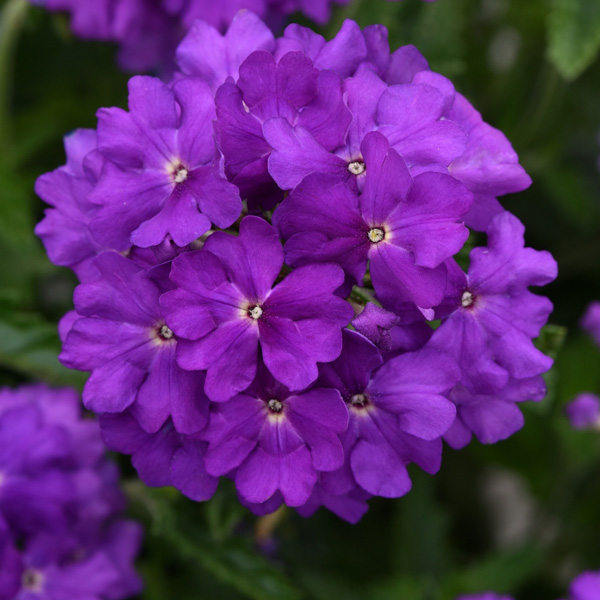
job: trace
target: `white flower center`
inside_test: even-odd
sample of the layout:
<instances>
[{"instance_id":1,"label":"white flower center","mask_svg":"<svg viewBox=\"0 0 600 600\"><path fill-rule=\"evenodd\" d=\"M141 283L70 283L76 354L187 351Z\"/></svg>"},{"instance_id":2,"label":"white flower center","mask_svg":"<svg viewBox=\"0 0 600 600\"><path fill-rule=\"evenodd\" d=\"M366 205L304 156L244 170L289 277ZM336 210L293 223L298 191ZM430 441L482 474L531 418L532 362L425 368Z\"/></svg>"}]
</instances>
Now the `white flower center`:
<instances>
[{"instance_id":1,"label":"white flower center","mask_svg":"<svg viewBox=\"0 0 600 600\"><path fill-rule=\"evenodd\" d=\"M350 399L350 402L351 406L355 407L362 408L367 405L369 401L365 394L360 393L360 394L353 395Z\"/></svg>"},{"instance_id":2,"label":"white flower center","mask_svg":"<svg viewBox=\"0 0 600 600\"><path fill-rule=\"evenodd\" d=\"M174 180L176 184L178 184L182 183L186 180L188 176L188 172L186 168L182 166L175 171L175 175Z\"/></svg>"},{"instance_id":3,"label":"white flower center","mask_svg":"<svg viewBox=\"0 0 600 600\"><path fill-rule=\"evenodd\" d=\"M44 580L44 575L39 571L32 569L28 569L23 572L22 577L22 586L27 590L34 592L41 592Z\"/></svg>"},{"instance_id":4,"label":"white flower center","mask_svg":"<svg viewBox=\"0 0 600 600\"><path fill-rule=\"evenodd\" d=\"M166 325L162 325L159 332L160 337L167 340L171 339L175 336L174 335L173 331Z\"/></svg>"},{"instance_id":5,"label":"white flower center","mask_svg":"<svg viewBox=\"0 0 600 600\"><path fill-rule=\"evenodd\" d=\"M354 161L349 163L347 167L349 172L354 175L358 176L365 172L366 167L364 162L360 161Z\"/></svg>"},{"instance_id":6,"label":"white flower center","mask_svg":"<svg viewBox=\"0 0 600 600\"><path fill-rule=\"evenodd\" d=\"M461 301L461 305L466 308L472 305L474 301L474 297L473 295L470 291L466 291L462 294Z\"/></svg>"},{"instance_id":7,"label":"white flower center","mask_svg":"<svg viewBox=\"0 0 600 600\"><path fill-rule=\"evenodd\" d=\"M180 184L187 180L189 174L188 170L181 161L181 160L177 158L173 158L166 166L166 170L172 180L176 184Z\"/></svg>"},{"instance_id":8,"label":"white flower center","mask_svg":"<svg viewBox=\"0 0 600 600\"><path fill-rule=\"evenodd\" d=\"M248 309L248 312L252 319L257 320L262 316L263 312L262 308L258 305L256 305L251 308Z\"/></svg>"},{"instance_id":9,"label":"white flower center","mask_svg":"<svg viewBox=\"0 0 600 600\"><path fill-rule=\"evenodd\" d=\"M377 243L383 240L385 236L385 231L380 228L373 228L369 230L368 235L369 240L373 243Z\"/></svg>"},{"instance_id":10,"label":"white flower center","mask_svg":"<svg viewBox=\"0 0 600 600\"><path fill-rule=\"evenodd\" d=\"M282 402L276 399L272 399L268 401L267 406L270 411L274 413L279 413L283 410L283 406Z\"/></svg>"}]
</instances>

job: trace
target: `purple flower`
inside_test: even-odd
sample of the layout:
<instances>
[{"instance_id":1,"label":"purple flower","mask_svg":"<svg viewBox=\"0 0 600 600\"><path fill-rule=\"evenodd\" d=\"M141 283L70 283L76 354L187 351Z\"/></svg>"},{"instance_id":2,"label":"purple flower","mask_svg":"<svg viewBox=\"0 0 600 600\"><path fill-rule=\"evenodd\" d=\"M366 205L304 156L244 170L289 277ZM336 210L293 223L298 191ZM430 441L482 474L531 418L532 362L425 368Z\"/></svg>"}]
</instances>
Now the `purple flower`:
<instances>
[{"instance_id":1,"label":"purple flower","mask_svg":"<svg viewBox=\"0 0 600 600\"><path fill-rule=\"evenodd\" d=\"M564 411L572 427L576 429L596 429L600 430L600 398L594 394L588 393L581 393L565 406Z\"/></svg>"},{"instance_id":2,"label":"purple flower","mask_svg":"<svg viewBox=\"0 0 600 600\"><path fill-rule=\"evenodd\" d=\"M259 347L266 366L277 379L293 391L304 389L317 378L317 362L328 362L336 358L341 350L341 329L351 320L353 312L349 304L332 294L342 282L342 270L335 265L315 265L294 270L271 290L283 264L283 252L275 229L258 217L247 217L242 220L238 238L218 231L208 238L202 250L182 255L173 262L171 278L178 289L166 293L161 300L168 325L180 339L177 350L177 361L182 368L193 370L207 369L205 391L212 400L225 401L247 388L255 377Z\"/></svg>"},{"instance_id":3,"label":"purple flower","mask_svg":"<svg viewBox=\"0 0 600 600\"><path fill-rule=\"evenodd\" d=\"M344 451L338 435L346 430L348 422L348 412L337 390L314 387L295 395L274 379L263 364L259 364L256 378L249 389L226 402L213 406L209 426L203 435L210 443L204 461L208 472L215 476L223 475L231 472L239 494L249 503L263 503L279 491L287 506L298 506L308 502L319 471L333 471L344 463Z\"/></svg>"},{"instance_id":4,"label":"purple flower","mask_svg":"<svg viewBox=\"0 0 600 600\"><path fill-rule=\"evenodd\" d=\"M68 436L64 429L45 423L43 416L35 407L26 405L10 408L0 414L0 512L16 531L29 533L43 527L59 529L65 525L67 516L66 512L70 503L75 501L76 493L73 480L64 470L69 467L72 450Z\"/></svg>"},{"instance_id":5,"label":"purple flower","mask_svg":"<svg viewBox=\"0 0 600 600\"><path fill-rule=\"evenodd\" d=\"M179 19L168 14L158 2L150 0L120 0L116 3L111 0L97 0L91 3L74 0L42 0L38 2L50 11L66 11L70 13L70 25L75 35L84 39L98 40L116 42L120 44L119 61L120 66L128 70L140 72L159 66L170 68L174 49L181 36Z\"/></svg>"},{"instance_id":6,"label":"purple flower","mask_svg":"<svg viewBox=\"0 0 600 600\"><path fill-rule=\"evenodd\" d=\"M102 158L96 151L96 134L94 130L80 129L64 138L67 161L65 165L38 178L35 188L37 195L53 207L45 211L45 218L35 227L35 232L42 240L51 261L55 264L72 268L82 281L93 277L97 274L91 264L92 259L105 248L94 239L89 230L89 223L98 210L97 206L88 201L87 197L97 183L103 164Z\"/></svg>"},{"instance_id":7,"label":"purple flower","mask_svg":"<svg viewBox=\"0 0 600 600\"><path fill-rule=\"evenodd\" d=\"M21 586L22 560L19 552L13 543L7 523L3 519L0 514L0 600L13 600L19 591Z\"/></svg>"},{"instance_id":8,"label":"purple flower","mask_svg":"<svg viewBox=\"0 0 600 600\"><path fill-rule=\"evenodd\" d=\"M220 87L215 98L217 113L215 131L219 147L224 154L225 171L229 179L239 187L243 197L249 196L256 203L256 197L266 194L274 195L275 202L281 199L281 192L271 179L272 171L269 159L271 147L264 138L263 125L277 119L303 128L312 138L316 138L329 151L341 144L350 120L350 113L343 102L341 78L332 71L319 71L303 52L289 52L276 61L272 54L264 50L254 52L240 65L238 83L226 83ZM271 209L273 203L260 198L260 203ZM293 170L296 166L292 161L288 167Z\"/></svg>"},{"instance_id":9,"label":"purple flower","mask_svg":"<svg viewBox=\"0 0 600 600\"><path fill-rule=\"evenodd\" d=\"M390 55L387 39L387 31L379 25L364 29L363 35L369 50L369 61L377 73L388 85L409 83L429 86L436 89L443 98L443 118L461 128L465 136L466 144L461 154L448 165L448 172L460 181L474 193L474 204L466 219L468 225L478 230L485 231L491 219L503 210L496 197L524 190L531 184L531 180L518 161L518 156L503 133L483 121L481 116L463 95L456 92L451 82L439 74L430 71L427 61L414 46L403 46Z\"/></svg>"},{"instance_id":10,"label":"purple flower","mask_svg":"<svg viewBox=\"0 0 600 600\"><path fill-rule=\"evenodd\" d=\"M212 222L219 227L229 227L241 213L241 203L238 190L221 176L212 134L212 120L214 116L213 96L206 84L191 78L178 81L171 88L157 79L149 77L133 77L129 83L129 113L117 108L101 109L98 114L98 149L107 160L99 180L90 196L91 201L102 206L90 224L94 237L104 245L121 251L133 245L144 247L159 245L168 234L178 246L185 246L209 230Z\"/></svg>"},{"instance_id":11,"label":"purple flower","mask_svg":"<svg viewBox=\"0 0 600 600\"><path fill-rule=\"evenodd\" d=\"M458 221L469 209L472 199L471 194L450 176L437 173L424 173L413 180L403 160L381 134L374 132L366 137L361 148L366 167L366 175L363 192L359 195L344 184L331 177L316 175L308 176L277 209L273 216L273 222L287 242L285 248L286 262L293 266L322 262L336 262L341 265L354 284L362 282L368 263L373 286L378 297L393 308L406 301L418 307L429 308L441 303L446 286L446 266L442 263L461 249L468 235L467 229Z\"/></svg>"},{"instance_id":12,"label":"purple flower","mask_svg":"<svg viewBox=\"0 0 600 600\"><path fill-rule=\"evenodd\" d=\"M435 164L448 165L463 152L465 135L461 128L448 120L442 120L445 99L438 90L429 85L405 84L389 86L378 77L370 68L359 68L354 76L344 80L344 96L352 117L344 141L332 152L302 124L295 125L282 117L274 118L266 122L263 128L265 139L273 149L269 162L269 171L279 186L284 189L290 189L296 186L303 178L312 173L327 173L341 180L359 183L366 167L361 153L363 140L369 133L376 130L385 136L389 143L402 157L410 168Z\"/></svg>"},{"instance_id":13,"label":"purple flower","mask_svg":"<svg viewBox=\"0 0 600 600\"><path fill-rule=\"evenodd\" d=\"M532 342L546 322L552 308L551 302L528 291L529 285L545 285L556 277L556 263L549 254L524 247L522 224L510 213L506 212L494 217L488 229L488 248L476 248L470 253L471 262L467 276L455 266L452 275L454 290L451 294L450 313L433 335L431 344L452 354L460 365L462 375L460 384L449 397L457 404L459 419L449 434L448 441L457 448L469 442L471 430L484 443L494 443L509 436L522 426L523 420L519 410L513 403L529 399L539 400L543 397L545 386L539 375L551 367L553 360L536 349Z\"/></svg>"},{"instance_id":14,"label":"purple flower","mask_svg":"<svg viewBox=\"0 0 600 600\"><path fill-rule=\"evenodd\" d=\"M105 598L124 599L140 592L141 586L140 580L130 565L138 552L141 535L141 530L136 523L125 521L116 521L101 540L92 545L72 547L64 544L64 538L42 534L32 538L25 546L22 555L22 566L20 570L20 590L16 597L17 600L42 597L51 600L73 597L100 600ZM83 555L81 559L72 562L71 556Z\"/></svg>"},{"instance_id":15,"label":"purple flower","mask_svg":"<svg viewBox=\"0 0 600 600\"><path fill-rule=\"evenodd\" d=\"M330 364L321 366L317 386L337 388L349 408L350 422L342 440L346 454L346 465L332 473L322 474L323 488L331 493L338 494L350 492L357 484L368 493L388 497L397 497L409 492L411 484L406 467L409 462L415 462L428 472L434 473L439 469L441 458L441 437L453 422L456 412L452 403L443 396L458 382L460 374L453 360L441 352L427 348L393 358L384 363L378 349L359 334L346 330L344 334L344 346L341 356Z\"/></svg>"},{"instance_id":16,"label":"purple flower","mask_svg":"<svg viewBox=\"0 0 600 600\"><path fill-rule=\"evenodd\" d=\"M343 78L351 76L362 62L368 59L367 44L358 24L352 20L347 19L343 23L339 31L331 40L327 41L320 35L305 27L292 23L286 28L282 37L277 39L277 47L275 55L279 58L289 52L301 51L310 59L319 70L331 70L340 74Z\"/></svg>"},{"instance_id":17,"label":"purple flower","mask_svg":"<svg viewBox=\"0 0 600 600\"><path fill-rule=\"evenodd\" d=\"M450 429L444 434L444 438L452 448L458 449L468 445L473 433L482 444L493 444L508 438L524 426L524 418L516 403L527 401L540 401L546 396L546 386L542 376L520 379L509 379L508 383L500 390L492 394L477 394L460 384L453 389L448 398L455 403L457 410L457 417Z\"/></svg>"},{"instance_id":18,"label":"purple flower","mask_svg":"<svg viewBox=\"0 0 600 600\"><path fill-rule=\"evenodd\" d=\"M529 293L528 286L544 286L557 276L557 264L548 252L525 248L523 239L524 227L512 214L505 212L493 219L488 230L488 247L471 250L468 276L455 269L455 288L452 294L455 309L435 332L432 341L438 347L447 350L455 355L461 366L463 385L476 393L490 393L500 391L508 382L509 378L522 379L536 376L548 370L553 361L535 348L531 340L537 336L553 308L549 299Z\"/></svg>"},{"instance_id":19,"label":"purple flower","mask_svg":"<svg viewBox=\"0 0 600 600\"><path fill-rule=\"evenodd\" d=\"M257 15L249 11L240 11L233 19L226 33L222 34L213 26L204 20L194 22L189 32L177 48L176 58L179 69L184 75L201 78L214 91L229 78L238 79L240 66L251 53L258 50L273 52L275 48L275 39L272 32Z\"/></svg>"},{"instance_id":20,"label":"purple flower","mask_svg":"<svg viewBox=\"0 0 600 600\"><path fill-rule=\"evenodd\" d=\"M352 324L355 330L366 338L382 351L388 351L392 349L392 335L391 330L399 323L399 318L395 313L387 311L369 301L365 306L362 312L353 319Z\"/></svg>"},{"instance_id":21,"label":"purple flower","mask_svg":"<svg viewBox=\"0 0 600 600\"><path fill-rule=\"evenodd\" d=\"M314 488L310 497L304 505L297 507L298 513L304 517L310 517L322 506L352 524L356 524L364 515L368 509L367 501L372 495L357 486L348 492L340 494L334 494L325 490L322 484L318 481Z\"/></svg>"},{"instance_id":22,"label":"purple flower","mask_svg":"<svg viewBox=\"0 0 600 600\"><path fill-rule=\"evenodd\" d=\"M126 412L114 415L104 414L99 419L103 440L110 449L132 456L132 464L145 484L153 487L174 486L191 499L202 502L211 498L217 487L218 479L210 475L203 466L207 445L197 434L179 434L175 429L172 422L168 421L156 433L149 433L140 428L136 419Z\"/></svg>"},{"instance_id":23,"label":"purple flower","mask_svg":"<svg viewBox=\"0 0 600 600\"><path fill-rule=\"evenodd\" d=\"M588 333L598 346L600 346L600 302L594 301L589 304L585 313L581 320L581 327Z\"/></svg>"},{"instance_id":24,"label":"purple flower","mask_svg":"<svg viewBox=\"0 0 600 600\"><path fill-rule=\"evenodd\" d=\"M85 467L95 464L104 455L105 449L97 433L97 426L94 421L81 419L79 394L75 390L68 388L63 388L52 390L42 384L30 384L16 389L6 388L0 388L0 416L12 409L21 409L26 406L34 406L45 425L46 430L55 426L65 429L73 442L80 451L70 459L76 459L80 466Z\"/></svg>"},{"instance_id":25,"label":"purple flower","mask_svg":"<svg viewBox=\"0 0 600 600\"><path fill-rule=\"evenodd\" d=\"M465 219L468 226L481 231L486 231L492 218L504 210L495 197L524 190L531 186L531 179L519 163L517 154L503 133L483 121L481 115L462 95L457 93L452 107L444 116L461 126L468 136L465 152L450 164L448 171L474 193L473 207Z\"/></svg>"},{"instance_id":26,"label":"purple flower","mask_svg":"<svg viewBox=\"0 0 600 600\"><path fill-rule=\"evenodd\" d=\"M570 586L569 591L570 595L569 600L596 600L600 595L600 572L593 572L589 571L583 573L574 579Z\"/></svg>"},{"instance_id":27,"label":"purple flower","mask_svg":"<svg viewBox=\"0 0 600 600\"><path fill-rule=\"evenodd\" d=\"M208 411L208 401L203 393L204 376L200 373L184 371L176 364L175 356L179 341L166 324L159 307L159 297L169 282L161 286L142 268L117 253L109 252L99 255L94 264L102 276L99 280L80 285L75 292L75 307L81 318L76 319L66 337L60 359L69 368L92 371L85 386L83 396L85 406L96 413L120 413L131 407L131 412L146 431L156 433L170 416L179 432L193 433L205 427Z\"/></svg>"},{"instance_id":28,"label":"purple flower","mask_svg":"<svg viewBox=\"0 0 600 600\"><path fill-rule=\"evenodd\" d=\"M73 390L63 389L51 390L39 384L14 390L0 389L0 598L25 600L40 597L56 600L73 596L92 600L123 599L139 593L142 584L132 565L139 550L142 532L139 524L121 519L125 501L118 487L118 473L115 466L105 459L96 422L81 419L79 398Z\"/></svg>"}]
</instances>

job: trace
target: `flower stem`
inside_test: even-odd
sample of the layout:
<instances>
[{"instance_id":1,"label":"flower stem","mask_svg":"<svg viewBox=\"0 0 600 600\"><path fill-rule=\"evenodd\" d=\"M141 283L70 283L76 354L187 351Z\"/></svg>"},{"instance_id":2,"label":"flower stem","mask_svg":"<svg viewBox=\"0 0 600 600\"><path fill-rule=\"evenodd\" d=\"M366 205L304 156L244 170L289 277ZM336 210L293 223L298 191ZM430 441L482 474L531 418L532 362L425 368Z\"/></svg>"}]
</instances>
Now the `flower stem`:
<instances>
[{"instance_id":1,"label":"flower stem","mask_svg":"<svg viewBox=\"0 0 600 600\"><path fill-rule=\"evenodd\" d=\"M352 290L351 295L365 302L366 303L371 302L375 302L373 297L368 292L368 291L363 288L357 287L359 286L354 286Z\"/></svg>"}]
</instances>

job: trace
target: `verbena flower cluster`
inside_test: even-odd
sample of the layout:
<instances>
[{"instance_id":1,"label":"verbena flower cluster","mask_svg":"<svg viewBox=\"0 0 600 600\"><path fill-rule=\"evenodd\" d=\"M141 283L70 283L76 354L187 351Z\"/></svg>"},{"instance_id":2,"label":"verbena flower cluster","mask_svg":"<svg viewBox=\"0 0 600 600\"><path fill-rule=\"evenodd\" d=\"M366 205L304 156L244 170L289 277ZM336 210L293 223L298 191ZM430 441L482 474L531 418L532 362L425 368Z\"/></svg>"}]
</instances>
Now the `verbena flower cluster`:
<instances>
[{"instance_id":1,"label":"verbena flower cluster","mask_svg":"<svg viewBox=\"0 0 600 600\"><path fill-rule=\"evenodd\" d=\"M118 472L116 466L104 457L105 450L95 421L80 418L80 401L76 392L69 389L50 389L42 385L31 385L16 389L0 388L0 600L37 598L51 600L81 599L92 600L119 600L138 594L142 585L132 565L141 540L141 528L135 523L122 518L124 499L118 487Z\"/></svg>"},{"instance_id":2,"label":"verbena flower cluster","mask_svg":"<svg viewBox=\"0 0 600 600\"><path fill-rule=\"evenodd\" d=\"M572 582L569 588L569 596L566 600L597 600L600 596L600 572L587 571L577 576ZM501 595L491 592L486 592L481 594L460 596L455 600L514 600L511 596Z\"/></svg>"},{"instance_id":3,"label":"verbena flower cluster","mask_svg":"<svg viewBox=\"0 0 600 600\"><path fill-rule=\"evenodd\" d=\"M385 28L346 22L331 42L303 27L291 24L277 40L256 14L241 11L224 36L205 22L197 22L177 50L179 71L170 85L150 77L134 77L129 83L129 109L100 109L97 130L79 130L66 138L67 164L37 180L37 194L52 206L36 229L54 263L72 268L82 280L74 295L75 310L61 321L64 365L91 372L83 394L84 405L98 414L108 447L129 454L142 479L150 485L173 485L195 500L209 499L222 475L234 480L242 502L260 515L285 503L308 515L322 505L351 522L360 519L370 496L398 497L410 491L409 462L433 474L440 468L443 437L456 449L467 444L473 435L486 444L508 437L524 425L518 402L543 398L546 389L541 376L553 363L532 344L551 312L552 303L528 290L554 280L557 266L549 253L524 246L524 226L501 206L496 196L525 189L531 182L504 134L490 126L446 78L430 70L424 57L412 45L390 52ZM466 273L455 259L469 236L469 226L486 245L472 249Z\"/></svg>"}]
</instances>

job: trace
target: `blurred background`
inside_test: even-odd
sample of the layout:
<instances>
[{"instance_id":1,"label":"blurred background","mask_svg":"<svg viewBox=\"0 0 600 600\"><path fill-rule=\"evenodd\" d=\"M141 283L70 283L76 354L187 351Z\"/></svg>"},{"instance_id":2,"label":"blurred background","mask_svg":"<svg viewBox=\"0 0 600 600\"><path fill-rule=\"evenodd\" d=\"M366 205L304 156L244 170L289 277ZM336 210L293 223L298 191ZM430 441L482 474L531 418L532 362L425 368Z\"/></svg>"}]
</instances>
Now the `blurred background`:
<instances>
[{"instance_id":1,"label":"blurred background","mask_svg":"<svg viewBox=\"0 0 600 600\"><path fill-rule=\"evenodd\" d=\"M569 581L584 569L600 569L600 433L572 431L562 412L565 404L579 391L600 392L600 350L579 330L578 322L588 302L600 298L600 59L600 0L440 0L436 3L355 0L346 7L336 7L331 24L316 30L330 38L347 17L364 26L380 22L388 27L391 48L415 44L435 70L450 78L490 123L507 134L534 182L529 190L500 200L525 223L527 245L551 251L559 264L559 279L545 289L556 309L538 344L557 361L548 377L549 395L541 404L523 406L527 425L509 440L487 447L475 442L459 453L446 447L441 472L433 478L412 467L413 491L400 500L375 499L363 520L354 527L321 509L312 519L303 519L289 509L258 520L239 504L231 487L222 484L212 502L196 505L171 489L149 489L139 483L126 457L119 457L132 514L147 526L146 544L138 565L146 580L145 600L216 598L297 599L452 600L457 594L492 589L525 600L565 597ZM45 207L32 191L37 176L64 163L62 136L78 127L96 127L95 112L101 106L126 106L126 74L116 68L114 46L73 38L66 17L10 0L1 3L0 33L0 385L38 380L81 388L86 375L64 369L55 358L60 350L55 323L70 307L75 276L51 264L33 230Z\"/></svg>"}]
</instances>

